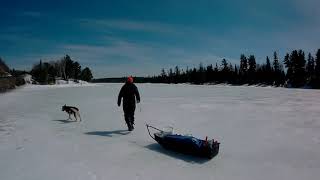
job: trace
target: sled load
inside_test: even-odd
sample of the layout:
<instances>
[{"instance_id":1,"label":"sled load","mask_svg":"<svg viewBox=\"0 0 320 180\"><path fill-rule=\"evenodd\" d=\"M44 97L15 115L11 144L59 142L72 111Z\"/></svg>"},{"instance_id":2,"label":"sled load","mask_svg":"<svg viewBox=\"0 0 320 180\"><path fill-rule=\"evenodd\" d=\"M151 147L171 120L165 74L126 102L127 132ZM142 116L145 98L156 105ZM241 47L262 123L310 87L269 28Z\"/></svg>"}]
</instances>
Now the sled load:
<instances>
[{"instance_id":1,"label":"sled load","mask_svg":"<svg viewBox=\"0 0 320 180\"><path fill-rule=\"evenodd\" d=\"M206 157L210 159L214 157L218 154L219 150L219 147L220 143L214 140L215 139L209 140L208 139L202 140L194 137L190 135L183 135L175 134L171 131L168 132L146 124L149 135L162 146L166 149L172 150L174 151L183 153L202 157ZM157 131L154 135L154 136L151 135L149 127Z\"/></svg>"}]
</instances>

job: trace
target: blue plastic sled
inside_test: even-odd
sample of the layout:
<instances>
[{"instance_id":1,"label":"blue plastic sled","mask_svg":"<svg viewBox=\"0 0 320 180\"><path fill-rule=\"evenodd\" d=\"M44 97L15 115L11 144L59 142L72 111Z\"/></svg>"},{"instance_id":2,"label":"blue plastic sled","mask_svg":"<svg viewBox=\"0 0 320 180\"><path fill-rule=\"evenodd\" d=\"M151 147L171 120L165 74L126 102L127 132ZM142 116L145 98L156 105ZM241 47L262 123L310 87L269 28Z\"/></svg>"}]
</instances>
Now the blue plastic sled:
<instances>
[{"instance_id":1,"label":"blue plastic sled","mask_svg":"<svg viewBox=\"0 0 320 180\"><path fill-rule=\"evenodd\" d=\"M197 156L206 157L210 159L214 157L218 154L219 150L219 147L220 143L216 141L213 140L215 139L209 140L204 140L198 139L192 136L188 136L175 134L164 132L164 131L154 127L147 124L147 127L149 135L156 141L165 148L171 150L178 152L184 153L185 154L189 154ZM159 132L154 133L154 136L151 135L149 128L151 128L158 131Z\"/></svg>"}]
</instances>

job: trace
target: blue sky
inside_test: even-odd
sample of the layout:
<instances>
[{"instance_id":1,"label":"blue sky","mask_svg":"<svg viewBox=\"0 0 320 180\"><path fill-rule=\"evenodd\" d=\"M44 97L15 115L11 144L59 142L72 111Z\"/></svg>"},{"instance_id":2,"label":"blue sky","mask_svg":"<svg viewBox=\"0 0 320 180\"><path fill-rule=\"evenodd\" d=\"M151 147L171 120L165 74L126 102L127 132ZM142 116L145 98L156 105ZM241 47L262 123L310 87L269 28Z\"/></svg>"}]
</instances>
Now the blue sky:
<instances>
[{"instance_id":1,"label":"blue sky","mask_svg":"<svg viewBox=\"0 0 320 180\"><path fill-rule=\"evenodd\" d=\"M254 54L259 62L264 62L267 55L272 57L273 51L277 51L281 58L288 52L294 49L302 49L313 54L320 46L320 13L319 8L320 2L316 0L271 0L267 1L247 0L197 0L165 0L153 1L149 0L131 1L127 0L105 1L92 0L88 1L74 0L65 1L61 0L50 1L42 0L1 0L0 13L0 55L12 68L28 70L41 59L45 61L56 60L67 54L84 66L89 66L93 71L95 77L108 77L133 75L138 76L159 74L162 67L166 69L177 65L183 68L197 66L201 61L204 65L219 62L224 57L232 63L238 63L241 52L247 55Z\"/></svg>"}]
</instances>

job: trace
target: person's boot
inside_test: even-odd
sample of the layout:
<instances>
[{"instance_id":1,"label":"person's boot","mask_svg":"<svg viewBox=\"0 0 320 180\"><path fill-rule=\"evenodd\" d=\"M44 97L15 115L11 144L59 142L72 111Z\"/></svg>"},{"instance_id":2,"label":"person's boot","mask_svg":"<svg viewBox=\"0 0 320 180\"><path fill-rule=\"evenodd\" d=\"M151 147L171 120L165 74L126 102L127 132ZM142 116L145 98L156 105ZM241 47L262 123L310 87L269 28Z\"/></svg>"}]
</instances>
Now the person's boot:
<instances>
[{"instance_id":1,"label":"person's boot","mask_svg":"<svg viewBox=\"0 0 320 180\"><path fill-rule=\"evenodd\" d=\"M129 123L128 125L127 123L128 131L132 131L132 127Z\"/></svg>"},{"instance_id":2,"label":"person's boot","mask_svg":"<svg viewBox=\"0 0 320 180\"><path fill-rule=\"evenodd\" d=\"M129 131L132 131L134 128L132 118L131 117L128 119L129 123L130 126Z\"/></svg>"},{"instance_id":3,"label":"person's boot","mask_svg":"<svg viewBox=\"0 0 320 180\"><path fill-rule=\"evenodd\" d=\"M127 125L128 129L128 131L132 131L131 122L128 116L125 115L125 121Z\"/></svg>"},{"instance_id":4,"label":"person's boot","mask_svg":"<svg viewBox=\"0 0 320 180\"><path fill-rule=\"evenodd\" d=\"M128 124L128 129L129 131L133 131L134 128L132 124Z\"/></svg>"}]
</instances>

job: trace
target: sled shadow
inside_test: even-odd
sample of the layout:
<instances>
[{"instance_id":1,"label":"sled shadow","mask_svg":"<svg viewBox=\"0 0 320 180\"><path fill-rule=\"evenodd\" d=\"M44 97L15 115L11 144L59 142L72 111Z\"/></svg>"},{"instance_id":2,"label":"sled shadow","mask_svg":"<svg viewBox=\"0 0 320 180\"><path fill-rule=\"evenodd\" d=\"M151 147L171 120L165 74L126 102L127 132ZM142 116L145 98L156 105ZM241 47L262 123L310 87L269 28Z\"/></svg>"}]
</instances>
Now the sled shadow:
<instances>
[{"instance_id":1,"label":"sled shadow","mask_svg":"<svg viewBox=\"0 0 320 180\"><path fill-rule=\"evenodd\" d=\"M98 131L86 132L85 134L89 135L93 135L102 136L111 137L115 135L126 135L130 133L129 131L125 130L116 130L114 131Z\"/></svg>"},{"instance_id":2,"label":"sled shadow","mask_svg":"<svg viewBox=\"0 0 320 180\"><path fill-rule=\"evenodd\" d=\"M77 122L78 121L66 120L52 120L55 121L61 122L61 124L64 124Z\"/></svg>"},{"instance_id":3,"label":"sled shadow","mask_svg":"<svg viewBox=\"0 0 320 180\"><path fill-rule=\"evenodd\" d=\"M210 161L210 159L201 157L198 157L190 155L184 154L177 152L169 150L168 150L164 148L160 145L156 143L151 144L146 146L143 146L148 149L156 152L161 153L174 158L182 160L189 163L196 164L203 164L209 161Z\"/></svg>"}]
</instances>

